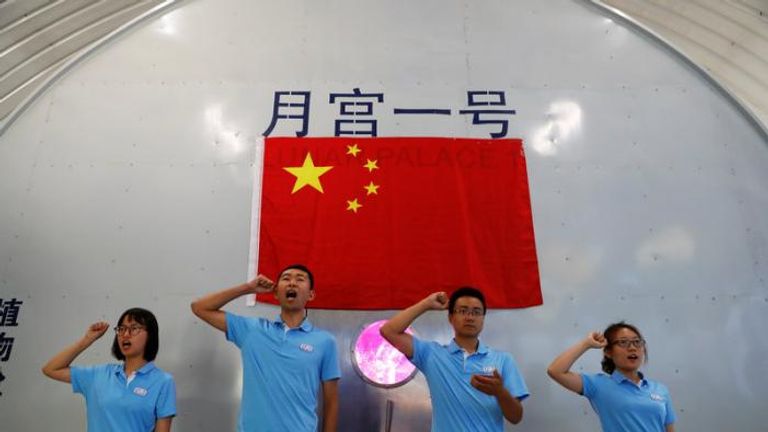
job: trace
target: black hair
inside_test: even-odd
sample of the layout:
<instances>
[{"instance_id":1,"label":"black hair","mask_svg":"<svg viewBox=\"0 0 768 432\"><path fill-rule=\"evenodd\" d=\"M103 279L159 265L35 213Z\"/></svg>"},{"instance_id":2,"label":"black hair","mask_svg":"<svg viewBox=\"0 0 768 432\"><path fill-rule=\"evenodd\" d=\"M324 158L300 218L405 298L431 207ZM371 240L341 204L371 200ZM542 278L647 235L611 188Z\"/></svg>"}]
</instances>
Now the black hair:
<instances>
[{"instance_id":1,"label":"black hair","mask_svg":"<svg viewBox=\"0 0 768 432\"><path fill-rule=\"evenodd\" d=\"M301 264L292 264L287 266L279 272L277 279L279 279L285 271L293 269L299 270L306 273L308 276L310 287L310 289L314 289L314 278L312 273L305 265Z\"/></svg>"},{"instance_id":2,"label":"black hair","mask_svg":"<svg viewBox=\"0 0 768 432\"><path fill-rule=\"evenodd\" d=\"M615 336L618 331L622 329L627 329L637 334L640 339L644 339L638 328L631 324L622 321L615 323L611 324L604 330L603 334L607 342L604 352L610 348L613 345ZM616 366L613 360L604 354L604 356L601 362L602 369L606 374L611 374L615 371ZM648 357L647 345L644 350L644 361L647 361Z\"/></svg>"},{"instance_id":3,"label":"black hair","mask_svg":"<svg viewBox=\"0 0 768 432\"><path fill-rule=\"evenodd\" d=\"M452 293L449 300L448 308L449 314L453 314L456 301L461 297L473 297L478 299L481 303L483 307L483 316L486 312L486 305L485 298L483 294L479 289L469 286L465 286L461 287Z\"/></svg>"},{"instance_id":4,"label":"black hair","mask_svg":"<svg viewBox=\"0 0 768 432\"><path fill-rule=\"evenodd\" d=\"M117 323L119 327L126 318L130 318L134 321L144 326L147 333L147 339L143 354L143 358L147 361L152 361L156 358L159 347L159 329L157 321L153 313L143 308L131 308L122 313ZM112 353L115 358L119 360L125 360L125 356L120 350L118 340L118 336L116 333L112 346Z\"/></svg>"}]
</instances>

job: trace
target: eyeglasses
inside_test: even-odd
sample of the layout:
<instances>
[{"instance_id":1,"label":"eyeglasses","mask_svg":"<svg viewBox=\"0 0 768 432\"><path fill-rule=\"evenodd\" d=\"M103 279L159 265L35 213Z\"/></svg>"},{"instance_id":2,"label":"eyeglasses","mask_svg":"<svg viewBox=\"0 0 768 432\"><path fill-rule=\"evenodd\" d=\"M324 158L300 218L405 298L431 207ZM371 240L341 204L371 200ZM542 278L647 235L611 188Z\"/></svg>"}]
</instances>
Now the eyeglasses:
<instances>
[{"instance_id":1,"label":"eyeglasses","mask_svg":"<svg viewBox=\"0 0 768 432\"><path fill-rule=\"evenodd\" d=\"M644 339L621 339L612 342L611 345L616 345L622 348L628 348L633 345L635 348L644 348L646 343Z\"/></svg>"},{"instance_id":2,"label":"eyeglasses","mask_svg":"<svg viewBox=\"0 0 768 432\"><path fill-rule=\"evenodd\" d=\"M474 308L470 309L470 308L463 307L461 308L454 309L454 313L461 314L459 315L465 316L480 317L484 315L484 313L483 309L479 308Z\"/></svg>"},{"instance_id":3,"label":"eyeglasses","mask_svg":"<svg viewBox=\"0 0 768 432\"><path fill-rule=\"evenodd\" d=\"M145 327L141 326L117 326L112 330L114 330L116 334L121 335L127 333L131 336L134 336L140 332L140 331L145 329Z\"/></svg>"}]
</instances>

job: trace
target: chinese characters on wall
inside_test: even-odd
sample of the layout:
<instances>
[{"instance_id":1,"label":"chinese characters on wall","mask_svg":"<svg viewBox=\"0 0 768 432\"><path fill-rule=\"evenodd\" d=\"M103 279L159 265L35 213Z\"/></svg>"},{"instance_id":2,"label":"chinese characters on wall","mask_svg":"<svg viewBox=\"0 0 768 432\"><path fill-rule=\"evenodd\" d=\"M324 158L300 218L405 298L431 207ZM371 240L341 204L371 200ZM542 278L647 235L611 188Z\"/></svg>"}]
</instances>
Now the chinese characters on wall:
<instances>
[{"instance_id":1,"label":"chinese characters on wall","mask_svg":"<svg viewBox=\"0 0 768 432\"><path fill-rule=\"evenodd\" d=\"M432 116L452 116L455 110L460 116L470 116L473 125L487 125L489 136L493 138L507 137L509 118L517 113L507 106L505 91L481 90L467 91L466 107L456 110L449 107L393 107L392 114L396 116L418 116L422 118ZM364 93L357 87L350 93L329 93L328 103L339 107L338 119L334 120L334 136L362 136L377 137L379 132L375 106L384 102L384 93ZM309 133L310 123L311 91L275 91L271 122L262 135L270 136L279 123L288 123L297 137L304 137Z\"/></svg>"}]
</instances>

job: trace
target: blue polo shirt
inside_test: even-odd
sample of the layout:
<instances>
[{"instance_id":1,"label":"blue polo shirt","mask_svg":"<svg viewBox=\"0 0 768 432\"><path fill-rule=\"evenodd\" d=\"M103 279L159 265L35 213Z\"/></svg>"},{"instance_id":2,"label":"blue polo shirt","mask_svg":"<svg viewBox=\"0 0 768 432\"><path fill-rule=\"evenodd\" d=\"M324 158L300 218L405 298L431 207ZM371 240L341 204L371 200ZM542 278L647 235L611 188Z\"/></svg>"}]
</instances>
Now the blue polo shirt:
<instances>
[{"instance_id":1,"label":"blue polo shirt","mask_svg":"<svg viewBox=\"0 0 768 432\"><path fill-rule=\"evenodd\" d=\"M490 375L495 368L502 377L506 389L517 399L522 400L530 395L513 357L508 353L494 350L480 342L477 351L467 356L464 350L453 341L447 345L441 345L436 342L426 342L414 337L412 363L426 376L433 408L432 419L432 432L458 431L502 431L504 427L504 417L495 397L486 394L473 387L470 383L471 375L476 374Z\"/></svg>"},{"instance_id":2,"label":"blue polo shirt","mask_svg":"<svg viewBox=\"0 0 768 432\"><path fill-rule=\"evenodd\" d=\"M335 339L329 332L315 328L306 318L298 328L288 329L278 315L276 322L260 318L252 318L226 313L227 339L240 348L243 367L243 386L238 431L243 432L263 431L267 432L304 431L313 432L317 430L318 418L316 412L321 382L337 379L341 376Z\"/></svg>"},{"instance_id":3,"label":"blue polo shirt","mask_svg":"<svg viewBox=\"0 0 768 432\"><path fill-rule=\"evenodd\" d=\"M641 380L639 384L634 383L617 370L610 375L602 373L590 375L582 374L583 395L588 398L593 408L598 415L604 432L664 432L667 425L674 423L676 419L667 387L660 383L646 379L641 375Z\"/></svg>"},{"instance_id":4,"label":"blue polo shirt","mask_svg":"<svg viewBox=\"0 0 768 432\"><path fill-rule=\"evenodd\" d=\"M73 392L80 393L86 398L88 432L153 432L157 419L176 416L176 397L175 384L172 376L158 368L151 361L138 370L129 384L122 364L108 364L85 367L70 367L70 373Z\"/></svg>"}]
</instances>

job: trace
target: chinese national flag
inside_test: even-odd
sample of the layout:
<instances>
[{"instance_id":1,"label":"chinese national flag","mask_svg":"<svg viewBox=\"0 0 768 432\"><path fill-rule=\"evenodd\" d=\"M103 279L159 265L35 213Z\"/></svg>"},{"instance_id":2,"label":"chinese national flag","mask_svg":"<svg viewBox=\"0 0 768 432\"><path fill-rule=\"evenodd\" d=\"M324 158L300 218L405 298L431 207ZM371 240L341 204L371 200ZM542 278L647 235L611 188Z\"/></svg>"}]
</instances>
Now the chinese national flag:
<instances>
[{"instance_id":1,"label":"chinese national flag","mask_svg":"<svg viewBox=\"0 0 768 432\"><path fill-rule=\"evenodd\" d=\"M477 287L484 291L489 308L512 308L542 304L525 159L521 140L515 139L391 138L290 138L265 138L257 265L258 272L274 278L284 266L296 263L306 264L314 272L316 297L308 307L329 309L399 309L409 306L435 291L451 292L464 284ZM259 301L274 302L273 295L261 295Z\"/></svg>"}]
</instances>

